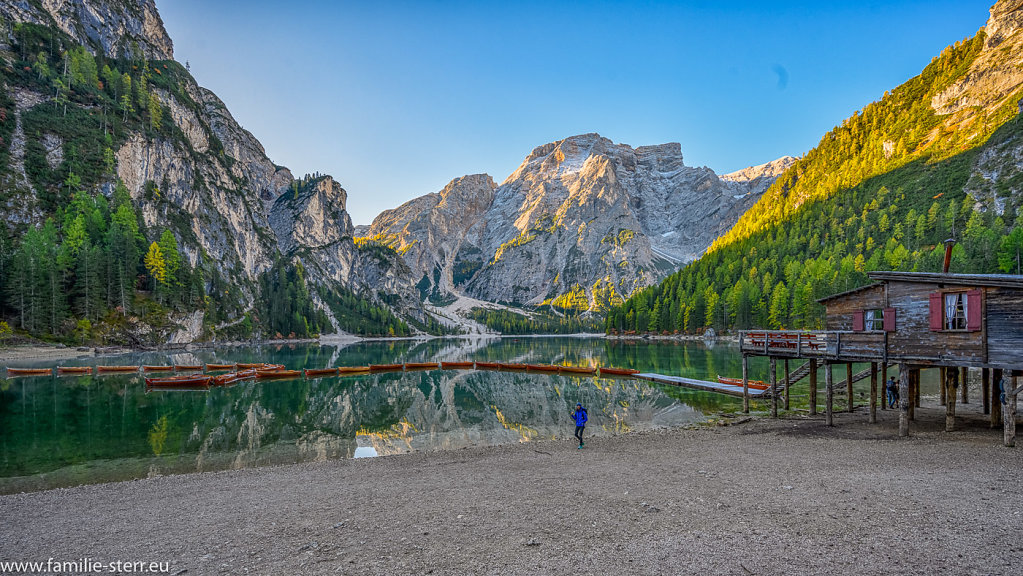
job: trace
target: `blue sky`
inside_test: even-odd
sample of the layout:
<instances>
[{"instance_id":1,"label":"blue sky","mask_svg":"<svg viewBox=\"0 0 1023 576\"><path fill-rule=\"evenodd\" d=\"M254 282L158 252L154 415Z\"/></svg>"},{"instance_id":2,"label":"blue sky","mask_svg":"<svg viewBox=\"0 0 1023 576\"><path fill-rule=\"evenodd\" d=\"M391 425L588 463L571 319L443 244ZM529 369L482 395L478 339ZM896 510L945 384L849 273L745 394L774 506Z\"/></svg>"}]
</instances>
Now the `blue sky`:
<instances>
[{"instance_id":1,"label":"blue sky","mask_svg":"<svg viewBox=\"0 0 1023 576\"><path fill-rule=\"evenodd\" d=\"M348 208L356 224L368 224L377 213L420 195L440 190L451 178L484 171L502 182L535 146L590 131L633 146L680 142L687 166L709 166L720 174L810 150L825 133L854 112L916 74L947 45L975 34L987 19L991 0L948 0L865 2L450 2L206 0L156 0L175 47L176 60L188 62L197 81L221 96L237 120L263 143L270 158L298 175L315 172L332 174L349 192Z\"/></svg>"}]
</instances>

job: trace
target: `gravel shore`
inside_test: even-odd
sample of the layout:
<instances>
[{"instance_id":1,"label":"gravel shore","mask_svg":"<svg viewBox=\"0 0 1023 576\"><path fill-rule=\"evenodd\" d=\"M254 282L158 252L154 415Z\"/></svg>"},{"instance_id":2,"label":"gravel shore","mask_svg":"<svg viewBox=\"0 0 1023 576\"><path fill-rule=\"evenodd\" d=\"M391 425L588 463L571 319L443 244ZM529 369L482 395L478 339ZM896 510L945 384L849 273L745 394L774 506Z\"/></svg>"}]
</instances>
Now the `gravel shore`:
<instances>
[{"instance_id":1,"label":"gravel shore","mask_svg":"<svg viewBox=\"0 0 1023 576\"><path fill-rule=\"evenodd\" d=\"M637 433L592 440L580 451L569 440L169 477L0 497L0 560L120 560L170 562L170 574L775 574L1023 574L1023 450L1001 447L1001 431L991 431L978 414L963 420L963 430L945 434L942 408L919 408L912 438L896 439L896 413L882 411L880 425L867 425L865 410L835 416L837 427L827 428L819 418L759 419L737 426Z\"/></svg>"}]
</instances>

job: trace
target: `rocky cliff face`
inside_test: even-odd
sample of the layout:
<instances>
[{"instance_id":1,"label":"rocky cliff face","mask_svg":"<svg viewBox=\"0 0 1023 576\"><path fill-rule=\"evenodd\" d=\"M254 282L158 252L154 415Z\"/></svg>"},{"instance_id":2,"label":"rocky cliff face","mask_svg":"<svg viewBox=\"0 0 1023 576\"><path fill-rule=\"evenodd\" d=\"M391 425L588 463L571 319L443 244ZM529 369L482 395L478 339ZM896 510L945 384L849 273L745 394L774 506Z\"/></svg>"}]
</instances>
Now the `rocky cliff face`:
<instances>
[{"instance_id":1,"label":"rocky cliff face","mask_svg":"<svg viewBox=\"0 0 1023 576\"><path fill-rule=\"evenodd\" d=\"M634 148L589 133L535 148L515 171L496 189L488 176L469 176L454 181L440 193L424 196L380 215L363 234L393 243L408 264L432 291L462 291L481 300L537 305L548 301L567 308L601 310L640 287L654 283L681 264L695 259L749 207L791 161L786 159L722 179L709 169L685 167L679 143Z\"/></svg>"},{"instance_id":2,"label":"rocky cliff face","mask_svg":"<svg viewBox=\"0 0 1023 576\"><path fill-rule=\"evenodd\" d=\"M423 317L411 276L397 255L361 252L353 242L346 192L330 177L295 179L289 170L272 163L259 141L235 121L225 104L214 93L199 86L183 67L172 61L174 50L153 1L84 0L31 2L16 0L0 0L0 13L8 22L35 24L60 31L53 36L68 49L78 43L113 67L121 66L137 85L143 70L151 70L147 89L159 104L164 123L173 123L174 129L154 129L148 109L139 113L144 122L125 122L111 142L114 172L104 177L98 186L109 196L118 178L126 185L144 227L158 235L166 228L173 232L183 256L194 266L203 260L222 281L238 289L237 301L217 303L236 317L257 305L259 279L281 258L301 262L308 273L306 280L325 288L344 287L374 301L383 291L397 313ZM34 76L18 78L10 66L4 72L15 86L7 88L12 95L15 128L9 174L2 183L4 203L17 215L7 226L39 224L46 216L35 199L54 192L26 175L25 134L21 127L22 117L45 105L56 111L52 96ZM50 169L58 168L69 147L58 132L64 116L49 124L58 127L43 134ZM6 34L0 40L0 52L9 63L24 56L10 51ZM66 106L87 109L87 102L72 100ZM101 130L88 145L95 146L105 137ZM54 53L49 60L52 64L64 57ZM177 334L170 338L178 342L187 335Z\"/></svg>"}]
</instances>

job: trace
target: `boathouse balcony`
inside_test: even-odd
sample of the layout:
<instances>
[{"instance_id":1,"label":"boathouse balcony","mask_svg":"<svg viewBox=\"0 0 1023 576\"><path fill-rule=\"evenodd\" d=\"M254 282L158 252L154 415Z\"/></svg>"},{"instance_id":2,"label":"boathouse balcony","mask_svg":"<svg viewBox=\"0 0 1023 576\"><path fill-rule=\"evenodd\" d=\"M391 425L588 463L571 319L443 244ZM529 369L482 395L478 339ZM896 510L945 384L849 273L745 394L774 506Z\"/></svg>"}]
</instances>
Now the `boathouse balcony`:
<instances>
[{"instance_id":1,"label":"boathouse balcony","mask_svg":"<svg viewBox=\"0 0 1023 576\"><path fill-rule=\"evenodd\" d=\"M887 360L886 334L882 332L821 331L772 330L774 331L748 331L740 332L740 349L743 355L757 355L784 358L814 358L828 360L857 361Z\"/></svg>"}]
</instances>

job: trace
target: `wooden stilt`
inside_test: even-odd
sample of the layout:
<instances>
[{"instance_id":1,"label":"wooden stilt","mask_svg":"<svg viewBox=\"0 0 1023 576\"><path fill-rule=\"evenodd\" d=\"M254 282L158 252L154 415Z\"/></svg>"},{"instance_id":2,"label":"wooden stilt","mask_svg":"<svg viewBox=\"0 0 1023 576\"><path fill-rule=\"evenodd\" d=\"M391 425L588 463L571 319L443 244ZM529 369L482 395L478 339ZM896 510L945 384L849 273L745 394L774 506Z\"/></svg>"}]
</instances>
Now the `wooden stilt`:
<instances>
[{"instance_id":1,"label":"wooden stilt","mask_svg":"<svg viewBox=\"0 0 1023 576\"><path fill-rule=\"evenodd\" d=\"M878 375L876 362L871 362L870 366L871 371L870 390L870 404L869 423L877 423L877 408L878 386L877 377Z\"/></svg>"},{"instance_id":2,"label":"wooden stilt","mask_svg":"<svg viewBox=\"0 0 1023 576\"><path fill-rule=\"evenodd\" d=\"M778 418L778 395L776 358L770 357L769 363L770 367L769 381L771 390L772 401L771 406L771 412L772 418Z\"/></svg>"},{"instance_id":3,"label":"wooden stilt","mask_svg":"<svg viewBox=\"0 0 1023 576\"><path fill-rule=\"evenodd\" d=\"M817 415L817 363L816 359L811 359L810 362L809 385L809 415Z\"/></svg>"},{"instance_id":4,"label":"wooden stilt","mask_svg":"<svg viewBox=\"0 0 1023 576\"><path fill-rule=\"evenodd\" d=\"M1018 377L1013 376L1010 385L1008 378L1003 377L1003 382L1006 398L1006 402L1003 408L1004 444L1007 447L1014 447L1016 434L1017 395L1016 390L1018 384Z\"/></svg>"},{"instance_id":5,"label":"wooden stilt","mask_svg":"<svg viewBox=\"0 0 1023 576\"><path fill-rule=\"evenodd\" d=\"M1000 396L1000 386L1003 376L1003 369L993 369L992 373L991 388L991 401L990 424L990 428L994 429L999 426L1003 425L1002 418L1003 405Z\"/></svg>"},{"instance_id":6,"label":"wooden stilt","mask_svg":"<svg viewBox=\"0 0 1023 576\"><path fill-rule=\"evenodd\" d=\"M917 379L913 378L915 372L919 373L921 370L915 370L912 368L908 368L908 372L905 377L908 379L909 397L907 399L909 403L909 417L910 423L917 419L917 388L915 385ZM899 394L901 397L901 390Z\"/></svg>"},{"instance_id":7,"label":"wooden stilt","mask_svg":"<svg viewBox=\"0 0 1023 576\"><path fill-rule=\"evenodd\" d=\"M833 426L833 398L834 394L833 385L833 365L830 363L825 363L825 380L826 396L825 417L826 425Z\"/></svg>"},{"instance_id":8,"label":"wooden stilt","mask_svg":"<svg viewBox=\"0 0 1023 576\"><path fill-rule=\"evenodd\" d=\"M940 405L945 406L947 401L946 396L946 390L945 383L947 380L945 367L939 367L939 387Z\"/></svg>"},{"instance_id":9,"label":"wooden stilt","mask_svg":"<svg viewBox=\"0 0 1023 576\"><path fill-rule=\"evenodd\" d=\"M851 413L854 407L852 374L852 363L846 363L846 368L847 384L846 388L847 396L847 411Z\"/></svg>"},{"instance_id":10,"label":"wooden stilt","mask_svg":"<svg viewBox=\"0 0 1023 576\"><path fill-rule=\"evenodd\" d=\"M886 410L888 405L887 396L887 383L888 381L887 368L888 370L887 363L882 362L881 367L881 381L883 385L885 393L884 396L885 401L881 403L882 410Z\"/></svg>"},{"instance_id":11,"label":"wooden stilt","mask_svg":"<svg viewBox=\"0 0 1023 576\"><path fill-rule=\"evenodd\" d=\"M990 402L990 368L983 368L981 372L981 388L983 408L983 414L989 414L991 409Z\"/></svg>"},{"instance_id":12,"label":"wooden stilt","mask_svg":"<svg viewBox=\"0 0 1023 576\"><path fill-rule=\"evenodd\" d=\"M968 392L968 367L961 367L960 372L960 379L959 383L961 390L961 401L964 405L969 403Z\"/></svg>"},{"instance_id":13,"label":"wooden stilt","mask_svg":"<svg viewBox=\"0 0 1023 576\"><path fill-rule=\"evenodd\" d=\"M900 398L899 405L900 410L899 423L899 436L904 437L909 436L909 408L910 404L909 397L909 370L906 364L900 362L899 367L900 376L899 389Z\"/></svg>"},{"instance_id":14,"label":"wooden stilt","mask_svg":"<svg viewBox=\"0 0 1023 576\"><path fill-rule=\"evenodd\" d=\"M742 369L743 391L743 413L749 414L750 409L749 382L748 379L748 356L743 355L742 360Z\"/></svg>"},{"instance_id":15,"label":"wooden stilt","mask_svg":"<svg viewBox=\"0 0 1023 576\"><path fill-rule=\"evenodd\" d=\"M785 358L784 363L784 371L785 375L784 388L784 408L786 411L790 410L790 369L789 360Z\"/></svg>"},{"instance_id":16,"label":"wooden stilt","mask_svg":"<svg viewBox=\"0 0 1023 576\"><path fill-rule=\"evenodd\" d=\"M945 383L947 390L946 399L947 397L946 412L946 432L951 432L955 430L955 419L957 395L956 394L957 383L959 375L959 370L954 367L946 371L947 379Z\"/></svg>"}]
</instances>

